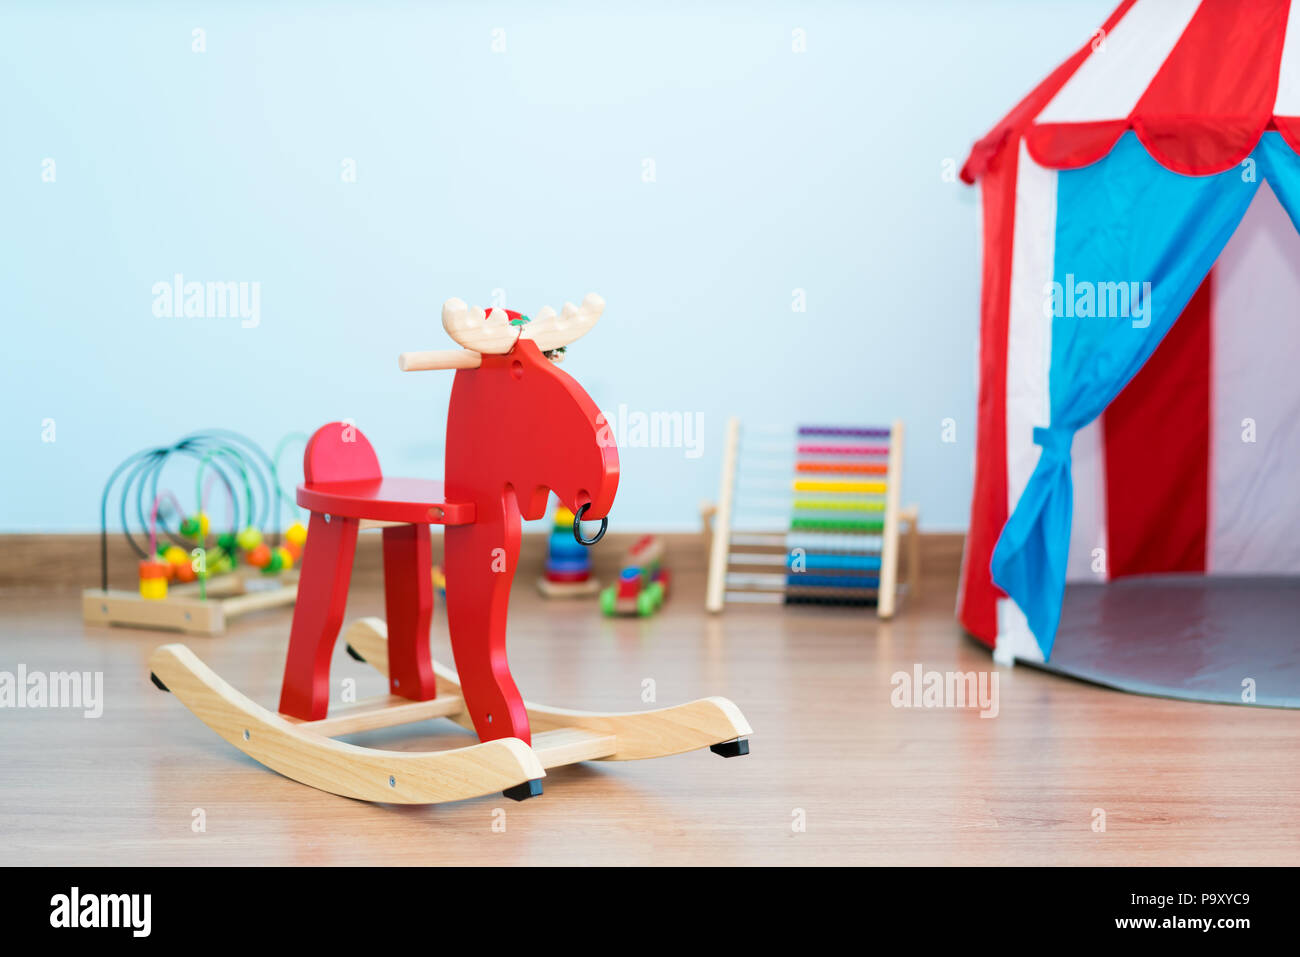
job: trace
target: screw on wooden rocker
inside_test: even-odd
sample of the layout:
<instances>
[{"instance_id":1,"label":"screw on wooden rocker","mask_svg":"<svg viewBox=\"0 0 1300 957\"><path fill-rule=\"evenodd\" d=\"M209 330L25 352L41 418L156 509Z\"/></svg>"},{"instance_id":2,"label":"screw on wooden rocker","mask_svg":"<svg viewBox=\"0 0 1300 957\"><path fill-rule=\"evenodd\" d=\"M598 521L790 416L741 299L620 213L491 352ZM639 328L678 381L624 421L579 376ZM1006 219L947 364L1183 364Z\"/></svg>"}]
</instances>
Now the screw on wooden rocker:
<instances>
[{"instance_id":1,"label":"screw on wooden rocker","mask_svg":"<svg viewBox=\"0 0 1300 957\"><path fill-rule=\"evenodd\" d=\"M507 798L517 801L523 801L533 797L540 796L543 792L543 783L541 779L532 779L504 790L503 795Z\"/></svg>"},{"instance_id":2,"label":"screw on wooden rocker","mask_svg":"<svg viewBox=\"0 0 1300 957\"><path fill-rule=\"evenodd\" d=\"M150 677L153 684L159 689L164 692L169 692L169 690L163 682L159 679L155 673L151 672Z\"/></svg>"},{"instance_id":3,"label":"screw on wooden rocker","mask_svg":"<svg viewBox=\"0 0 1300 957\"><path fill-rule=\"evenodd\" d=\"M710 750L714 753L726 758L747 755L749 752L749 744L748 739L739 739L711 745Z\"/></svg>"},{"instance_id":4,"label":"screw on wooden rocker","mask_svg":"<svg viewBox=\"0 0 1300 957\"><path fill-rule=\"evenodd\" d=\"M355 660L364 663L366 659L350 644L346 644L346 650L349 656Z\"/></svg>"}]
</instances>

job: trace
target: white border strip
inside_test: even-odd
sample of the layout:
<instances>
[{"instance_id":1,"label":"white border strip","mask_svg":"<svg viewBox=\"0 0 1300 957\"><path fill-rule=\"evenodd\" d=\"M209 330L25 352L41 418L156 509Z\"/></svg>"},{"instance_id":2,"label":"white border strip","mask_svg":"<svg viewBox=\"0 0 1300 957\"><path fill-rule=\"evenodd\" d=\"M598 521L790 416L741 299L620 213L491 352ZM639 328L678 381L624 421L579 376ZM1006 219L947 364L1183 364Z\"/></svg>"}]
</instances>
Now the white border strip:
<instances>
[{"instance_id":1,"label":"white border strip","mask_svg":"<svg viewBox=\"0 0 1300 957\"><path fill-rule=\"evenodd\" d=\"M1045 304L1050 302L1048 289L1053 278L1058 173L1035 164L1021 141L1017 178L1007 348L1006 438L1008 489L1008 514L1013 512L1038 461L1041 450L1033 441L1033 428L1049 424L1048 372L1051 352L1051 318ZM1042 660L1026 622L1021 635L1015 619L1023 623L1024 617L1010 599L999 599L999 633L995 654L1001 662L1008 654Z\"/></svg>"},{"instance_id":2,"label":"white border strip","mask_svg":"<svg viewBox=\"0 0 1300 957\"><path fill-rule=\"evenodd\" d=\"M1300 10L1293 3L1288 13L1286 30L1279 71L1279 83L1273 111L1275 115L1286 117L1300 116Z\"/></svg>"},{"instance_id":3,"label":"white border strip","mask_svg":"<svg viewBox=\"0 0 1300 957\"><path fill-rule=\"evenodd\" d=\"M1175 47L1202 0L1139 0L1123 16L1109 35L1095 37L1093 51L1070 77L1035 120L1037 124L1090 122L1128 118L1158 71Z\"/></svg>"}]
</instances>

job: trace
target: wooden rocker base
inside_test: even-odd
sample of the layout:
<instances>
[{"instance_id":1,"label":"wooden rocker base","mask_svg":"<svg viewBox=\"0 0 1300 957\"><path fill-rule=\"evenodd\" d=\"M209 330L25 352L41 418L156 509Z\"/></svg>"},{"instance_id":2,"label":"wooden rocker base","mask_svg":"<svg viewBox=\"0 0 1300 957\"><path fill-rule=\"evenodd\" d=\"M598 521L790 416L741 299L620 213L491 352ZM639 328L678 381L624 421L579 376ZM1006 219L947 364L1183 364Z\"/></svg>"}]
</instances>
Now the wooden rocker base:
<instances>
[{"instance_id":1,"label":"wooden rocker base","mask_svg":"<svg viewBox=\"0 0 1300 957\"><path fill-rule=\"evenodd\" d=\"M208 667L182 643L159 646L150 659L151 679L160 689L172 693L218 735L265 766L300 783L349 798L384 803L429 804L461 800L498 792L518 801L541 794L546 769L592 760L639 760L706 748L726 757L748 754L750 727L737 707L726 698L712 697L669 708L633 713L597 713L526 705L532 732L532 746L513 736L443 751L407 752L372 749L333 740L338 736L443 717L472 730L455 672L434 662L438 697L422 702L384 694L334 711L322 720L302 721L270 711L247 698ZM355 621L344 634L349 653L387 674L387 631L384 621L372 618Z\"/></svg>"},{"instance_id":2,"label":"wooden rocker base","mask_svg":"<svg viewBox=\"0 0 1300 957\"><path fill-rule=\"evenodd\" d=\"M649 711L620 713L587 712L549 707L525 702L533 740L533 750L546 768L588 760L639 760L666 756L706 748L728 757L748 753L748 741L738 741L753 732L737 705L724 697L708 697L681 705ZM387 630L384 620L365 617L352 623L343 634L350 654L387 676ZM434 661L433 666L437 683L438 702L445 696L460 699L461 689L455 672ZM471 717L463 710L445 716L472 731ZM735 744L717 751L717 745Z\"/></svg>"},{"instance_id":3,"label":"wooden rocker base","mask_svg":"<svg viewBox=\"0 0 1300 957\"><path fill-rule=\"evenodd\" d=\"M235 690L181 643L160 646L149 660L154 683L175 694L200 720L250 757L291 779L334 794L371 802L425 804L455 801L500 791L518 799L540 792L540 779L546 774L534 750L518 738L504 738L455 749L432 752L402 752L365 748L333 740L334 736L462 712L463 704L456 695L421 703L388 696L361 702L317 722L297 722L265 709Z\"/></svg>"}]
</instances>

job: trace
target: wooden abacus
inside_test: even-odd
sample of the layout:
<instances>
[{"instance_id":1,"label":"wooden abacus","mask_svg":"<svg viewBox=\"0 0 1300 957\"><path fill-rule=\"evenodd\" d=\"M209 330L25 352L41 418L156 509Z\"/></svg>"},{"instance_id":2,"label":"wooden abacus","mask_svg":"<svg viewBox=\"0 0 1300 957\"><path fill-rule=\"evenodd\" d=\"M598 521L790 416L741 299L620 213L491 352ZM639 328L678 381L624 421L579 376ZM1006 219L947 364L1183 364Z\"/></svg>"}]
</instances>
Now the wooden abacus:
<instances>
[{"instance_id":1,"label":"wooden abacus","mask_svg":"<svg viewBox=\"0 0 1300 957\"><path fill-rule=\"evenodd\" d=\"M898 566L900 526L909 528L908 587L914 591L919 577L918 508L899 506L904 428L899 420L887 427L798 426L795 430L760 430L743 439L740 421L734 417L728 421L718 502L705 506L705 522L713 521L705 608L719 613L728 602L803 604L874 605L880 618L893 616L899 591Z\"/></svg>"}]
</instances>

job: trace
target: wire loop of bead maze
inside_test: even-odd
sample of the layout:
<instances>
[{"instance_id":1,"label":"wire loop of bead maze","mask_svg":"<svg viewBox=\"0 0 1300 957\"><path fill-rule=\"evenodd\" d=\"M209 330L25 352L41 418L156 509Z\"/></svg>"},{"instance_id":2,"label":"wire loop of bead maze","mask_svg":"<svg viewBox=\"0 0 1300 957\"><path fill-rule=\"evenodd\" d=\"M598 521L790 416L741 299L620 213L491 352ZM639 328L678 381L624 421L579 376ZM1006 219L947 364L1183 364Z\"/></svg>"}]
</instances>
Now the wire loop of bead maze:
<instances>
[{"instance_id":1,"label":"wire loop of bead maze","mask_svg":"<svg viewBox=\"0 0 1300 957\"><path fill-rule=\"evenodd\" d=\"M892 617L899 591L898 566L900 526L906 524L909 532L908 587L915 590L919 566L917 550L917 508L899 506L904 428L900 420L884 427L799 426L792 430L750 430L743 436L738 418L728 420L718 502L705 508L705 520L713 519L706 608L719 613L727 603L875 605L879 618Z\"/></svg>"}]
</instances>

